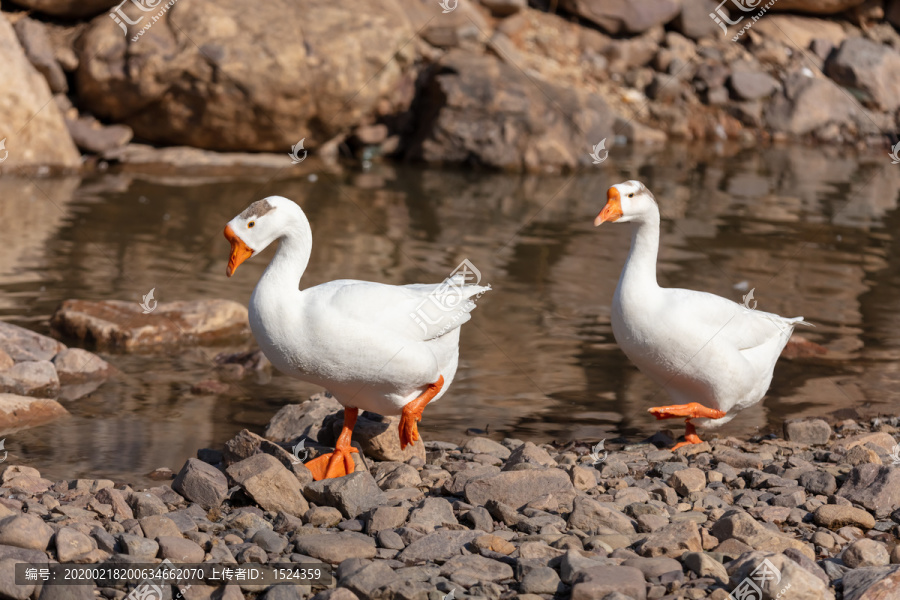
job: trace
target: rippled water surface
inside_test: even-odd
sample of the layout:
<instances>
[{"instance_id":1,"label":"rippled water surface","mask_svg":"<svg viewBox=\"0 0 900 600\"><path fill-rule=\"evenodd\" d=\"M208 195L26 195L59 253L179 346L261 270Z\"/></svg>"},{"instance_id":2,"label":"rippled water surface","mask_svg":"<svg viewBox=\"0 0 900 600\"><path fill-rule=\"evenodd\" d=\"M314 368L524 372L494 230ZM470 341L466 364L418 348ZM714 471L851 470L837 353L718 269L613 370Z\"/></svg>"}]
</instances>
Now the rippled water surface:
<instances>
[{"instance_id":1,"label":"rippled water surface","mask_svg":"<svg viewBox=\"0 0 900 600\"><path fill-rule=\"evenodd\" d=\"M826 357L780 361L768 398L721 430L720 435L749 435L779 428L785 417L827 414L850 406L868 412L898 413L900 342L900 247L898 243L900 168L882 156L848 157L813 148L720 151L712 148L667 148L664 153L639 155L622 152L596 169L565 176L524 176L375 165L369 172L271 179L267 177L199 178L120 174L82 179L0 179L0 318L46 333L48 317L67 298L139 300L153 287L159 301L228 297L245 304L273 249L245 263L231 280L224 275L229 248L221 233L225 223L252 201L271 194L285 195L302 205L313 226L314 250L301 288L342 277L401 284L440 281L466 257L493 287L462 332L461 367L449 394L427 409L420 428L425 439L463 440L467 428L487 429L493 437L511 436L535 440L583 440L651 434L658 427L645 409L668 398L633 366L616 347L609 323L610 301L631 240L627 225L591 226L610 184L633 178L643 180L658 198L663 214L659 283L709 291L740 301L743 289L754 288L760 309L791 316L802 315L817 326L801 334L831 350ZM222 396L191 395L191 385L215 377L211 357L227 348L196 347L163 354L102 354L121 372L91 396L66 404L72 416L38 428L6 436L11 459L38 467L49 478L104 477L136 482L156 467L178 468L201 447L217 447L245 426L259 433L281 405L305 399L318 389L276 373L268 382L244 380Z\"/></svg>"}]
</instances>

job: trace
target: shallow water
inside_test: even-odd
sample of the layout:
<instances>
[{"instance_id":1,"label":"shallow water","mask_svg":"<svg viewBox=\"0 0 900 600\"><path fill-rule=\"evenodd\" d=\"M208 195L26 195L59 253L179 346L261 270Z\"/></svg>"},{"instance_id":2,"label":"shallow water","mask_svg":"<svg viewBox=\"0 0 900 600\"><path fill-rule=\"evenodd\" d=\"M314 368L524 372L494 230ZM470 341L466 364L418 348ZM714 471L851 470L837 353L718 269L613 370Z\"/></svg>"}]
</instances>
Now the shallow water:
<instances>
[{"instance_id":1,"label":"shallow water","mask_svg":"<svg viewBox=\"0 0 900 600\"><path fill-rule=\"evenodd\" d=\"M610 301L630 243L627 226L591 226L610 184L633 178L643 180L660 200L663 216L659 277L661 285L705 290L737 300L752 287L759 309L807 319L817 326L800 333L830 349L828 357L780 361L768 397L718 433L746 436L779 428L786 417L828 414L848 407L897 415L900 377L900 247L898 243L900 168L884 156L843 156L832 150L799 147L756 150L669 147L660 153L639 155L622 150L593 170L562 176L524 176L375 165L370 172L270 180L266 177L192 178L119 174L83 179L0 179L0 319L46 332L48 317L67 298L140 300L152 287L159 301L226 297L246 303L273 250L246 262L231 280L224 275L229 248L221 233L225 223L252 201L271 194L285 195L303 206L313 226L314 250L302 287L344 277L395 283L438 282L467 258L493 287L462 331L461 368L449 393L427 409L420 429L426 439L463 440L467 428L487 429L493 437L511 436L539 441L583 440L652 434L659 427L645 409L668 399L617 349L609 324ZM160 354L102 355L122 372L90 396L66 405L73 415L39 428L6 435L10 460L36 466L48 478L105 477L137 483L156 467L178 468L201 447L218 447L243 427L259 432L281 405L306 399L316 388L275 373L269 382L241 381L228 396L192 396L191 385L214 376L212 357L224 348L200 347Z\"/></svg>"}]
</instances>

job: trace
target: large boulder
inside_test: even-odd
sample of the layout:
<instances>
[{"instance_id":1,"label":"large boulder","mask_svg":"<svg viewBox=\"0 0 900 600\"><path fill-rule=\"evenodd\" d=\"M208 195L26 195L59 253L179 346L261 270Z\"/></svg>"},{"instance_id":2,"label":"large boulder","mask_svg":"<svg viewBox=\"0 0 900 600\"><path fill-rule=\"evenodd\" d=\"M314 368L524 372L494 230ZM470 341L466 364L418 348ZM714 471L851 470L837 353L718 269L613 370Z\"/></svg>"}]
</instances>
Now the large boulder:
<instances>
[{"instance_id":1,"label":"large boulder","mask_svg":"<svg viewBox=\"0 0 900 600\"><path fill-rule=\"evenodd\" d=\"M21 5L30 9L47 15L69 19L74 19L93 16L105 11L117 5L122 0L17 0L16 4Z\"/></svg>"},{"instance_id":2,"label":"large boulder","mask_svg":"<svg viewBox=\"0 0 900 600\"><path fill-rule=\"evenodd\" d=\"M900 106L900 53L885 45L876 43L865 38L855 37L846 40L828 61L825 68L827 74L839 84L852 90L868 104L883 110L892 111Z\"/></svg>"},{"instance_id":3,"label":"large boulder","mask_svg":"<svg viewBox=\"0 0 900 600\"><path fill-rule=\"evenodd\" d=\"M614 34L627 33L634 34L641 33L657 25L666 24L677 16L682 8L678 0L563 0L561 7L583 18L595 23L608 32Z\"/></svg>"},{"instance_id":4,"label":"large boulder","mask_svg":"<svg viewBox=\"0 0 900 600\"><path fill-rule=\"evenodd\" d=\"M137 137L163 144L184 145L217 150L286 152L303 137L306 149L314 149L352 126L376 117L405 111L412 99L414 76L411 70L415 44L409 44L415 33L396 0L376 0L362 3L328 0L276 0L249 7L241 0L180 0L160 17L158 11L142 12L129 2L122 8L132 22L126 34L120 27L111 27L108 15L97 16L79 41L80 65L77 74L80 105L96 116L129 125ZM138 31L159 15L159 20L134 41Z\"/></svg>"},{"instance_id":5,"label":"large boulder","mask_svg":"<svg viewBox=\"0 0 900 600\"><path fill-rule=\"evenodd\" d=\"M440 60L422 94L423 114L408 153L410 158L436 163L474 163L498 169L514 171L554 171L590 164L590 146L611 135L615 115L600 97L570 86L565 87L530 78L517 68L488 55L478 55L452 50Z\"/></svg>"},{"instance_id":6,"label":"large boulder","mask_svg":"<svg viewBox=\"0 0 900 600\"><path fill-rule=\"evenodd\" d=\"M0 431L4 432L17 430L44 424L69 413L64 407L53 399L35 398L5 393L0 393Z\"/></svg>"},{"instance_id":7,"label":"large boulder","mask_svg":"<svg viewBox=\"0 0 900 600\"><path fill-rule=\"evenodd\" d=\"M3 129L0 134L0 170L44 166L66 169L78 168L82 160L68 132L62 115L52 97L47 81L28 60L12 26L3 12L0 16L0 55L3 59L0 63L0 112L3 116Z\"/></svg>"},{"instance_id":8,"label":"large boulder","mask_svg":"<svg viewBox=\"0 0 900 600\"><path fill-rule=\"evenodd\" d=\"M151 347L167 346L188 343L212 343L249 335L248 311L243 305L227 300L205 300L147 304L149 313L139 302L66 300L51 318L51 325L60 332L100 347L128 351Z\"/></svg>"},{"instance_id":9,"label":"large boulder","mask_svg":"<svg viewBox=\"0 0 900 600\"><path fill-rule=\"evenodd\" d=\"M863 112L841 89L830 80L810 77L797 73L790 76L785 83L784 92L775 96L766 108L764 116L767 125L774 130L798 136L817 132L830 125L851 126L860 121Z\"/></svg>"}]
</instances>

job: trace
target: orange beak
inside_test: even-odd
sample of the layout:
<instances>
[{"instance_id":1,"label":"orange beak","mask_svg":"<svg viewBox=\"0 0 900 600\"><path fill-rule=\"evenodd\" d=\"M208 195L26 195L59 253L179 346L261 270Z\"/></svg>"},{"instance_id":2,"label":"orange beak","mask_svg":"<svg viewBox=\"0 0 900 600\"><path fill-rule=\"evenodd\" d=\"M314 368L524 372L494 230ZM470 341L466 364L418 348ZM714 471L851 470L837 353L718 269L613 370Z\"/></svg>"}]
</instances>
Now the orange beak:
<instances>
[{"instance_id":1,"label":"orange beak","mask_svg":"<svg viewBox=\"0 0 900 600\"><path fill-rule=\"evenodd\" d=\"M607 202L602 210L594 220L594 225L597 226L605 222L613 222L619 219L623 214L619 192L615 187L611 187L607 193Z\"/></svg>"},{"instance_id":2,"label":"orange beak","mask_svg":"<svg viewBox=\"0 0 900 600\"><path fill-rule=\"evenodd\" d=\"M246 259L252 256L253 252L233 231L230 226L226 226L224 233L225 238L231 243L231 252L229 262L226 271L227 276L231 277L239 265L243 263Z\"/></svg>"}]
</instances>

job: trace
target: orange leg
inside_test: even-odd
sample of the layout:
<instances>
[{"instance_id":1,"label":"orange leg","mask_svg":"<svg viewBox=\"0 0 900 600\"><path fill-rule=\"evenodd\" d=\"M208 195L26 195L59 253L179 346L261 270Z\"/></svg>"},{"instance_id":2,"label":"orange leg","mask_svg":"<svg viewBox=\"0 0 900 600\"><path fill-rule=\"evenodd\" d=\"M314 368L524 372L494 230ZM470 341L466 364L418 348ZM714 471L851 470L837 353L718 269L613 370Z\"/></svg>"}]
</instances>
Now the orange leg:
<instances>
[{"instance_id":1,"label":"orange leg","mask_svg":"<svg viewBox=\"0 0 900 600\"><path fill-rule=\"evenodd\" d=\"M726 416L726 412L719 410L706 407L696 402L683 405L673 405L661 407L654 407L647 410L659 420L661 419L685 417L685 424L686 428L685 437L685 441L677 444L671 450L675 450L685 445L698 444L702 441L696 433L695 427L689 420L693 418L701 418L718 419Z\"/></svg>"},{"instance_id":2,"label":"orange leg","mask_svg":"<svg viewBox=\"0 0 900 600\"><path fill-rule=\"evenodd\" d=\"M418 397L404 406L401 419L399 426L399 436L402 449L418 440L419 436L417 428L417 421L421 420L423 412L427 404L439 393L443 386L444 382L442 374L434 384L429 384L424 392Z\"/></svg>"},{"instance_id":3,"label":"orange leg","mask_svg":"<svg viewBox=\"0 0 900 600\"><path fill-rule=\"evenodd\" d=\"M355 462L351 455L359 451L350 445L352 433L358 416L358 408L345 408L342 431L337 441L334 452L325 454L309 461L304 465L312 472L314 480L318 481L323 479L340 477L355 472Z\"/></svg>"}]
</instances>

